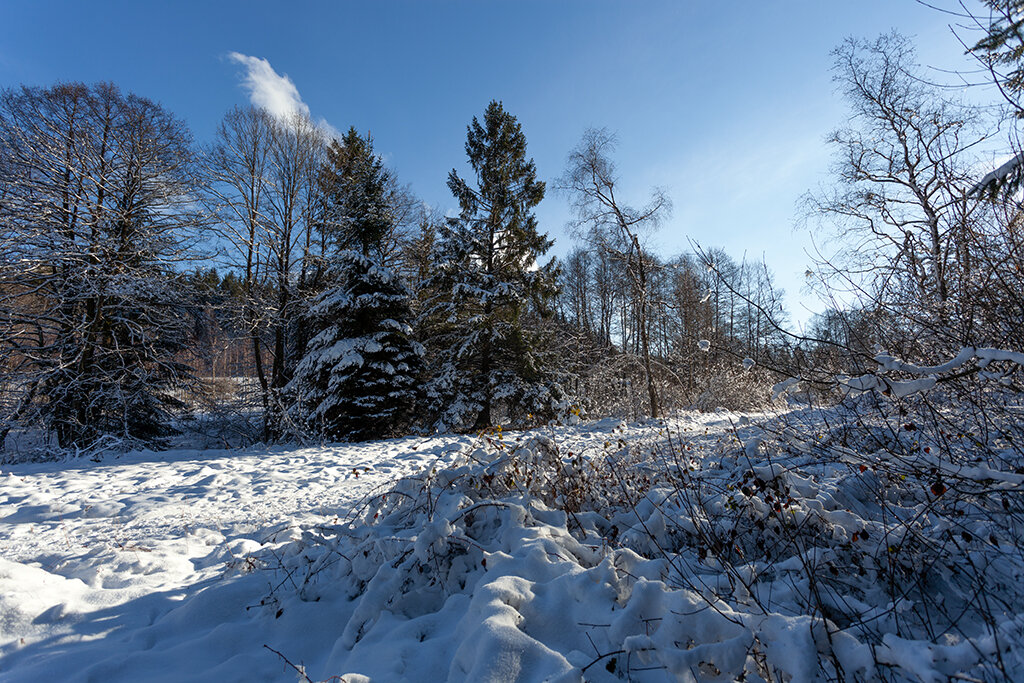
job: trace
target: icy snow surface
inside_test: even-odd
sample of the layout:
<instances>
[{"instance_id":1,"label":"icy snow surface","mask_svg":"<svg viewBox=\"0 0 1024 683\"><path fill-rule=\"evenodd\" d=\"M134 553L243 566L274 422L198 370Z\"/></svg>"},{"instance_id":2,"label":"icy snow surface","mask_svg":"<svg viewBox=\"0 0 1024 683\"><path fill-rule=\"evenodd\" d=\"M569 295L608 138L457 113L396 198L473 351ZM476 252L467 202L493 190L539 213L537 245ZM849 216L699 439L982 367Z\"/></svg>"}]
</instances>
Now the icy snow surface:
<instances>
[{"instance_id":1,"label":"icy snow surface","mask_svg":"<svg viewBox=\"0 0 1024 683\"><path fill-rule=\"evenodd\" d=\"M922 446L924 480L885 452L855 452L845 435L832 436L821 421L781 431L764 416L686 413L665 423L627 425L614 420L519 433L415 438L322 447L132 453L93 461L0 466L0 682L19 681L580 681L763 680L811 681L841 665L849 680L945 680L962 670L977 679L979 665L1002 651L1002 671L1023 673L1024 615L1020 614L1021 561L1016 531L962 520L939 559L985 561L1006 585L992 588L998 639L980 622L961 619L963 635L947 633L937 643L898 637L889 622L913 618L913 583L895 604L877 577L900 561L916 576L911 535L938 539L958 499L945 488L1018 493L1024 476L982 464L965 468ZM805 606L812 584L836 620L826 627ZM643 492L631 507L615 508L619 493L636 486ZM941 574L935 584L951 590L971 577ZM943 595L951 611L963 607L956 592ZM878 495L894 498L883 515L875 502ZM586 489L574 488L573 472L585 474ZM773 562L761 561L766 543Z\"/></svg>"},{"instance_id":2,"label":"icy snow surface","mask_svg":"<svg viewBox=\"0 0 1024 683\"><path fill-rule=\"evenodd\" d=\"M342 613L301 603L278 616L258 608L260 601L283 576L255 568L251 553L289 538L301 524L331 523L374 489L447 457L458 436L430 439L414 438L316 448L279 447L226 451L180 451L131 453L101 461L0 466L0 681L174 681L295 680L295 671L284 675L280 660L263 645L308 662L329 651L346 620Z\"/></svg>"}]
</instances>

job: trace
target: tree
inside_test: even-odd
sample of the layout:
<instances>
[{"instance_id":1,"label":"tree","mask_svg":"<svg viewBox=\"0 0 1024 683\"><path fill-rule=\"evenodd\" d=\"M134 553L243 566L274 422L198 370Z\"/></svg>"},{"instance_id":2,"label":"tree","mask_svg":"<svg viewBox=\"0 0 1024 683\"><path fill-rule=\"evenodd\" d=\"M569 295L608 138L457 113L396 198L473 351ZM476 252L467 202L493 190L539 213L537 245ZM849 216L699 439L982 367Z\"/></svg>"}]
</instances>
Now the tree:
<instances>
[{"instance_id":1,"label":"tree","mask_svg":"<svg viewBox=\"0 0 1024 683\"><path fill-rule=\"evenodd\" d=\"M1021 96L1024 92L1024 0L982 0L982 4L990 10L987 19L969 14L973 24L981 28L985 35L968 49L986 68L1003 97L1012 106L1016 118L1024 118L1024 105L1021 101Z\"/></svg>"},{"instance_id":2,"label":"tree","mask_svg":"<svg viewBox=\"0 0 1024 683\"><path fill-rule=\"evenodd\" d=\"M833 190L810 198L811 213L832 219L838 232L854 244L842 257L823 261L821 271L830 281L830 286L851 289L856 296L893 309L917 329L951 335L953 345L965 343L975 301L974 266L979 245L974 242L982 200L971 194L970 163L965 153L983 135L974 131L974 113L941 97L917 75L913 49L904 37L890 33L871 43L850 39L836 49L836 80L842 85L851 109L851 123L833 134L831 141L838 151L836 169L839 181Z\"/></svg>"},{"instance_id":3,"label":"tree","mask_svg":"<svg viewBox=\"0 0 1024 683\"><path fill-rule=\"evenodd\" d=\"M271 130L270 163L268 175L266 236L268 285L274 295L270 307L270 331L272 338L272 362L270 379L271 411L268 417L272 432L280 428L276 421L284 406L280 393L291 377L303 346L300 322L310 302L307 296L310 262L319 256L314 252L316 219L320 206L317 177L321 162L324 141L322 133L307 116L297 114L282 120L275 120Z\"/></svg>"},{"instance_id":4,"label":"tree","mask_svg":"<svg viewBox=\"0 0 1024 683\"><path fill-rule=\"evenodd\" d=\"M262 109L248 108L230 110L219 128L214 145L206 153L207 182L203 188L210 207L215 211L230 267L239 270L245 295L239 313L251 342L255 372L260 384L264 421L264 440L281 433L282 408L281 391L290 378L306 341L300 321L312 302L315 282L323 266L323 241L316 218L321 210L317 178L324 145L323 133L305 116L297 114L277 120Z\"/></svg>"},{"instance_id":5,"label":"tree","mask_svg":"<svg viewBox=\"0 0 1024 683\"><path fill-rule=\"evenodd\" d=\"M297 419L328 438L366 439L396 434L411 421L421 370L422 347L412 340L411 295L398 274L383 262L397 223L391 200L392 177L374 151L370 136L360 137L353 127L341 141L332 141L319 176L323 208L321 233L326 243L323 289L303 321L309 340L287 389Z\"/></svg>"},{"instance_id":6,"label":"tree","mask_svg":"<svg viewBox=\"0 0 1024 683\"><path fill-rule=\"evenodd\" d=\"M582 248L575 248L565 260L560 288L560 300L563 305L562 315L570 323L580 328L586 334L596 336L595 332L594 317L592 309L594 304L593 285L595 266L592 252Z\"/></svg>"},{"instance_id":7,"label":"tree","mask_svg":"<svg viewBox=\"0 0 1024 683\"><path fill-rule=\"evenodd\" d=\"M421 207L415 232L404 236L399 246L400 266L404 279L410 286L419 302L426 297L426 287L435 268L434 258L439 228L444 222L443 217L435 210Z\"/></svg>"},{"instance_id":8,"label":"tree","mask_svg":"<svg viewBox=\"0 0 1024 683\"><path fill-rule=\"evenodd\" d=\"M621 203L616 194L618 179L615 166L610 156L616 145L615 137L606 130L588 129L579 144L570 154L565 172L558 184L559 189L568 195L576 215L574 226L585 233L594 244L624 266L632 290L631 297L638 335L637 340L645 371L650 415L656 418L660 412L651 358L650 323L650 290L653 262L643 247L641 238L660 223L671 210L671 202L663 192L655 190L647 204L639 209Z\"/></svg>"},{"instance_id":9,"label":"tree","mask_svg":"<svg viewBox=\"0 0 1024 683\"><path fill-rule=\"evenodd\" d=\"M228 111L218 128L214 143L205 155L205 182L202 188L213 214L218 217L218 231L228 249L227 264L241 273L240 296L232 302L240 304L236 314L251 346L254 368L259 383L264 415L269 415L270 384L263 361L268 310L265 263L265 231L268 220L266 199L273 125L273 119L261 109L249 107ZM269 438L269 424L264 420L264 439Z\"/></svg>"},{"instance_id":10,"label":"tree","mask_svg":"<svg viewBox=\"0 0 1024 683\"><path fill-rule=\"evenodd\" d=\"M190 370L175 359L188 342L193 308L182 277L175 274L176 263L184 259L200 219L191 208L194 195L191 142L186 126L156 103L105 84L90 86L71 82L48 88L8 89L0 95L0 194L0 366L4 375L0 383L20 394L6 420L37 422L56 435L60 447L87 447L106 435L150 441L170 433L170 411L181 405L173 393L191 382Z\"/></svg>"},{"instance_id":11,"label":"tree","mask_svg":"<svg viewBox=\"0 0 1024 683\"><path fill-rule=\"evenodd\" d=\"M370 439L399 434L412 420L422 363L423 348L412 339L410 293L395 271L381 265L379 259L351 250L345 250L332 257L331 275L344 283L327 290L318 298L306 318L308 324L317 332L309 342L286 391L295 407L293 411L300 421L318 433L329 438Z\"/></svg>"},{"instance_id":12,"label":"tree","mask_svg":"<svg viewBox=\"0 0 1024 683\"><path fill-rule=\"evenodd\" d=\"M375 252L379 258L386 241L396 227L396 218L388 197L393 175L383 168L383 161L373 153L372 138L368 135L363 139L352 126L340 141L336 140L329 145L319 177L320 191L324 207L320 220L322 234L334 250L355 250L367 256Z\"/></svg>"},{"instance_id":13,"label":"tree","mask_svg":"<svg viewBox=\"0 0 1024 683\"><path fill-rule=\"evenodd\" d=\"M428 285L433 297L424 312L432 342L434 377L428 390L442 426L449 428L488 428L499 414L527 419L550 404L559 390L546 363L536 321L550 314L549 303L556 290L556 268L553 261L541 266L538 261L553 243L539 231L532 211L544 197L545 184L537 179L534 161L526 157L526 139L518 122L499 102L491 101L481 122L475 116L467 131L466 152L476 180L473 186L452 169L447 185L460 204L460 214L441 229L438 247L438 272Z\"/></svg>"}]
</instances>

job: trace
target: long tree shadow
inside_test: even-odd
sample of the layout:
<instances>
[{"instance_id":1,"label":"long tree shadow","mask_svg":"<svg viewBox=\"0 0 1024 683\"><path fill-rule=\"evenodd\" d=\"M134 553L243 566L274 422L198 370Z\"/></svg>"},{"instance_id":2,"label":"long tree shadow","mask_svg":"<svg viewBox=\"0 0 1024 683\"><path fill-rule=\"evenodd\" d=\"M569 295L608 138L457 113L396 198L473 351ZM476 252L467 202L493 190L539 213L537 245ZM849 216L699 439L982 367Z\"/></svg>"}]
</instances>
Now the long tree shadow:
<instances>
[{"instance_id":1,"label":"long tree shadow","mask_svg":"<svg viewBox=\"0 0 1024 683\"><path fill-rule=\"evenodd\" d=\"M212 578L185 587L143 595L131 600L87 613L61 615L59 609L49 608L34 619L36 627L52 620L53 633L21 645L12 643L0 648L0 678L7 683L18 681L185 681L277 680L294 677L283 675L282 664L263 644L288 652L299 662L329 650L333 640L329 633L317 633L309 628L314 603L290 601L286 610L273 601L265 601L276 574L260 570L252 574Z\"/></svg>"}]
</instances>

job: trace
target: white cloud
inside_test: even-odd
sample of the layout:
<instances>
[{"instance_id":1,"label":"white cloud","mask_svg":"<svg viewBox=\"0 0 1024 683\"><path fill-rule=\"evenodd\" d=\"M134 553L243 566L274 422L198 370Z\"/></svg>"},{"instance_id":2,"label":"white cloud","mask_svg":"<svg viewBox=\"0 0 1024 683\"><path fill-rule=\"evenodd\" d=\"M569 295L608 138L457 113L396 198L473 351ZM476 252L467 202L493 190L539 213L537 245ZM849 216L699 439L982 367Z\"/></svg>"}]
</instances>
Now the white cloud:
<instances>
[{"instance_id":1,"label":"white cloud","mask_svg":"<svg viewBox=\"0 0 1024 683\"><path fill-rule=\"evenodd\" d=\"M303 102L295 85L288 76L279 74L273 69L268 60L231 51L228 56L232 61L243 66L247 70L242 85L249 91L251 104L263 109L276 118L283 119L297 114L309 116L310 112L309 107Z\"/></svg>"},{"instance_id":2,"label":"white cloud","mask_svg":"<svg viewBox=\"0 0 1024 683\"><path fill-rule=\"evenodd\" d=\"M229 52L228 58L244 67L246 72L242 84L249 92L251 104L263 109L276 119L283 120L298 115L311 119L309 107L302 99L296 86L287 75L278 74L266 59L246 55L236 52ZM314 124L327 141L334 139L341 139L342 134L322 117Z\"/></svg>"}]
</instances>

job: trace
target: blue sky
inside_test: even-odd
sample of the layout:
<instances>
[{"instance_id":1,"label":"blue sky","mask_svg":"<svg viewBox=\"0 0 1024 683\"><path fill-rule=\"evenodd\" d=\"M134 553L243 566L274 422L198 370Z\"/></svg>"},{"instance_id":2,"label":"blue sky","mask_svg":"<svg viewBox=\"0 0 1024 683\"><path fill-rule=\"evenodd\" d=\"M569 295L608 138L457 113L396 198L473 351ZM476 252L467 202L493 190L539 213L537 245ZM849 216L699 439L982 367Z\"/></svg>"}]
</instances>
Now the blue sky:
<instances>
[{"instance_id":1,"label":"blue sky","mask_svg":"<svg viewBox=\"0 0 1024 683\"><path fill-rule=\"evenodd\" d=\"M800 194L827 181L830 153L823 139L844 119L844 106L831 81L829 52L846 36L872 37L894 28L916 38L922 63L947 68L966 65L948 26L949 18L912 0L736 0L729 2L567 0L316 2L62 2L0 0L0 86L47 85L59 80L109 81L158 101L188 122L198 142L209 140L218 121L231 106L248 102L245 65L228 57L233 52L266 60L275 72L287 76L312 115L339 129L370 130L390 166L428 203L447 209L456 206L444 184L450 168L464 169L465 125L496 98L521 121L542 179L560 175L566 155L589 125L617 131L623 197L641 202L652 184L666 188L676 208L653 240L664 256L687 250L689 238L728 250L735 258L765 259L786 291L793 319L800 322L821 306L799 293L808 261L806 236L793 230ZM568 215L565 200L551 194L537 211L543 229L558 240L553 253L563 255L572 246L564 228Z\"/></svg>"}]
</instances>

